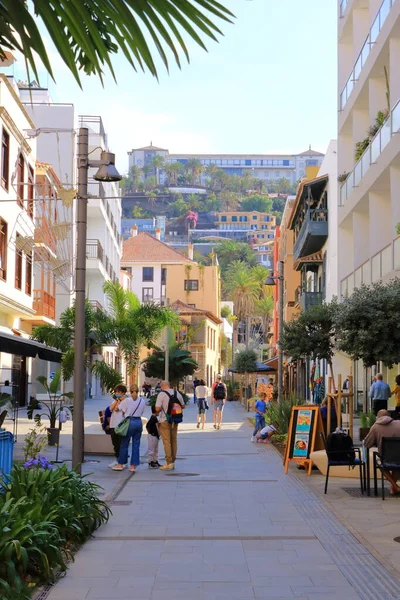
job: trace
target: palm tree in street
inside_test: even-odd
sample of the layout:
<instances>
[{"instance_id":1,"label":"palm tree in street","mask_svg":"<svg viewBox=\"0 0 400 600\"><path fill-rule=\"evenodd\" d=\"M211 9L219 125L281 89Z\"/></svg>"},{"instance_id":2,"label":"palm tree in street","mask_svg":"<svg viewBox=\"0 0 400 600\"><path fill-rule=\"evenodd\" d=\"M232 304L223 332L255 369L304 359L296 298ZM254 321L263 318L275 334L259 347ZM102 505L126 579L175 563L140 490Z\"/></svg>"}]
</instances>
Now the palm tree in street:
<instances>
[{"instance_id":1,"label":"palm tree in street","mask_svg":"<svg viewBox=\"0 0 400 600\"><path fill-rule=\"evenodd\" d=\"M156 57L161 57L161 62L169 71L169 63L166 51L171 51L177 66L181 66L180 53L189 61L189 53L181 31L205 50L204 37L215 41L222 33L211 19L231 22L232 13L217 0L153 0L149 2L139 2L135 0L120 0L116 2L84 2L80 0L69 0L67 11L64 3L57 0L43 0L31 3L13 0L2 4L1 52L8 50L22 52L28 68L39 82L37 63L38 58L54 80L54 60L49 54L43 39L45 31L55 46L55 55L60 56L81 87L80 72L98 77L102 82L105 65L114 77L113 60L119 54L124 56L134 70L147 70L157 78ZM149 38L155 44L149 47Z\"/></svg>"},{"instance_id":2,"label":"palm tree in street","mask_svg":"<svg viewBox=\"0 0 400 600\"><path fill-rule=\"evenodd\" d=\"M164 166L164 160L162 156L158 155L157 155L153 158L152 162L153 168L154 166L156 181L156 185L159 185L160 181L160 170L163 170Z\"/></svg>"}]
</instances>

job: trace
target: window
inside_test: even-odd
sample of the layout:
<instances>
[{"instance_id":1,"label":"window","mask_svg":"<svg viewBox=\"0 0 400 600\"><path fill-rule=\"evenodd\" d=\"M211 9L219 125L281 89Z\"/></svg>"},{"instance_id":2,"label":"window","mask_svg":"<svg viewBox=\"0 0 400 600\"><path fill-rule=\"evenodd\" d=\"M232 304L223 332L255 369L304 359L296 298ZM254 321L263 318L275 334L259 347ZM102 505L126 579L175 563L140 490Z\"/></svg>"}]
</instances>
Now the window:
<instances>
[{"instance_id":1,"label":"window","mask_svg":"<svg viewBox=\"0 0 400 600\"><path fill-rule=\"evenodd\" d=\"M198 291L199 289L199 281L197 280L190 280L190 279L184 281L184 290L187 291Z\"/></svg>"},{"instance_id":2,"label":"window","mask_svg":"<svg viewBox=\"0 0 400 600\"><path fill-rule=\"evenodd\" d=\"M24 172L25 168L23 156L21 152L18 157L17 166L17 194L18 204L22 207L24 206L23 202L24 194Z\"/></svg>"},{"instance_id":3,"label":"window","mask_svg":"<svg viewBox=\"0 0 400 600\"><path fill-rule=\"evenodd\" d=\"M306 166L318 166L318 161L316 160L311 160L309 159L305 161Z\"/></svg>"},{"instance_id":4,"label":"window","mask_svg":"<svg viewBox=\"0 0 400 600\"><path fill-rule=\"evenodd\" d=\"M192 308L196 308L196 305L194 304L188 304L188 306Z\"/></svg>"},{"instance_id":5,"label":"window","mask_svg":"<svg viewBox=\"0 0 400 600\"><path fill-rule=\"evenodd\" d=\"M16 250L15 257L15 287L20 290L22 289L22 252ZM19 245L17 241L20 236L17 232L16 237L16 248L18 248L18 244Z\"/></svg>"},{"instance_id":6,"label":"window","mask_svg":"<svg viewBox=\"0 0 400 600\"><path fill-rule=\"evenodd\" d=\"M146 281L153 282L154 280L154 268L152 267L143 267L142 272L142 281Z\"/></svg>"},{"instance_id":7,"label":"window","mask_svg":"<svg viewBox=\"0 0 400 600\"><path fill-rule=\"evenodd\" d=\"M32 254L28 254L26 255L25 276L25 293L30 296L32 292Z\"/></svg>"},{"instance_id":8,"label":"window","mask_svg":"<svg viewBox=\"0 0 400 600\"><path fill-rule=\"evenodd\" d=\"M289 164L289 160L285 160L284 158L283 162L283 166L289 166L290 162Z\"/></svg>"},{"instance_id":9,"label":"window","mask_svg":"<svg viewBox=\"0 0 400 600\"><path fill-rule=\"evenodd\" d=\"M237 222L237 216L233 215L235 216L232 216L232 222Z\"/></svg>"},{"instance_id":10,"label":"window","mask_svg":"<svg viewBox=\"0 0 400 600\"><path fill-rule=\"evenodd\" d=\"M7 246L8 242L7 237L8 229L7 224L4 220L0 218L0 278L6 281L7 267Z\"/></svg>"},{"instance_id":11,"label":"window","mask_svg":"<svg viewBox=\"0 0 400 600\"><path fill-rule=\"evenodd\" d=\"M270 219L269 215L265 215L264 218L264 222L269 222L270 220Z\"/></svg>"},{"instance_id":12,"label":"window","mask_svg":"<svg viewBox=\"0 0 400 600\"><path fill-rule=\"evenodd\" d=\"M240 216L239 220L241 221L239 222L247 222L247 216Z\"/></svg>"},{"instance_id":13,"label":"window","mask_svg":"<svg viewBox=\"0 0 400 600\"><path fill-rule=\"evenodd\" d=\"M154 293L154 288L143 288L142 291L142 301L144 302L148 302L153 301Z\"/></svg>"},{"instance_id":14,"label":"window","mask_svg":"<svg viewBox=\"0 0 400 600\"><path fill-rule=\"evenodd\" d=\"M221 222L225 222L227 221L227 217L226 215L222 215L221 218Z\"/></svg>"},{"instance_id":15,"label":"window","mask_svg":"<svg viewBox=\"0 0 400 600\"><path fill-rule=\"evenodd\" d=\"M33 219L34 211L34 172L32 167L28 165L28 185L27 196L28 200L27 205L27 210L29 217Z\"/></svg>"},{"instance_id":16,"label":"window","mask_svg":"<svg viewBox=\"0 0 400 600\"><path fill-rule=\"evenodd\" d=\"M3 127L2 134L2 145L1 168L1 183L4 188L8 191L9 187L9 163L10 141L10 137L7 131Z\"/></svg>"},{"instance_id":17,"label":"window","mask_svg":"<svg viewBox=\"0 0 400 600\"><path fill-rule=\"evenodd\" d=\"M253 220L257 220L257 215L253 215L252 218Z\"/></svg>"},{"instance_id":18,"label":"window","mask_svg":"<svg viewBox=\"0 0 400 600\"><path fill-rule=\"evenodd\" d=\"M162 268L161 273L161 282L164 286L166 284L167 278L167 270L166 268Z\"/></svg>"}]
</instances>

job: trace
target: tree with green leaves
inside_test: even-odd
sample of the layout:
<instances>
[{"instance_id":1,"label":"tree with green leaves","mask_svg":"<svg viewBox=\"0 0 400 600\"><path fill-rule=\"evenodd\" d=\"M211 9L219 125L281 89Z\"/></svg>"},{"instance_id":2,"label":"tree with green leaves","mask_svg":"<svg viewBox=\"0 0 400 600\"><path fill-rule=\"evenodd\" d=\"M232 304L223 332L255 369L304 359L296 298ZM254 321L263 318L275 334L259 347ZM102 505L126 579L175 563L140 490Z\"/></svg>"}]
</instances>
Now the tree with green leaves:
<instances>
[{"instance_id":1,"label":"tree with green leaves","mask_svg":"<svg viewBox=\"0 0 400 600\"><path fill-rule=\"evenodd\" d=\"M237 353L234 358L233 367L234 371L242 374L254 372L257 370L257 353L252 349L246 349Z\"/></svg>"},{"instance_id":2,"label":"tree with green leaves","mask_svg":"<svg viewBox=\"0 0 400 600\"><path fill-rule=\"evenodd\" d=\"M362 360L365 367L370 367L380 362L389 368L400 362L400 279L395 279L386 284L379 282L368 285L362 285L354 290L351 296L347 298L339 305L339 309L336 314L335 323L338 348L347 354L354 360Z\"/></svg>"},{"instance_id":3,"label":"tree with green leaves","mask_svg":"<svg viewBox=\"0 0 400 600\"><path fill-rule=\"evenodd\" d=\"M215 250L216 255L217 255L223 277L230 264L234 261L240 261L245 263L250 267L257 266L257 255L247 243L227 239L222 241L221 241L216 245Z\"/></svg>"},{"instance_id":4,"label":"tree with green leaves","mask_svg":"<svg viewBox=\"0 0 400 600\"><path fill-rule=\"evenodd\" d=\"M191 183L198 183L200 179L202 173L204 169L203 165L200 159L195 157L193 157L188 159L184 166L185 171L189 175Z\"/></svg>"},{"instance_id":5,"label":"tree with green leaves","mask_svg":"<svg viewBox=\"0 0 400 600\"><path fill-rule=\"evenodd\" d=\"M180 381L186 376L191 375L197 370L198 366L197 362L193 359L190 351L185 348L183 344L173 343L169 349L169 379L172 386L177 387ZM165 351L159 347L154 347L153 351L142 363L142 368L146 376L159 379L164 379L165 371Z\"/></svg>"},{"instance_id":6,"label":"tree with green leaves","mask_svg":"<svg viewBox=\"0 0 400 600\"><path fill-rule=\"evenodd\" d=\"M246 211L254 211L266 213L270 213L272 209L272 199L264 195L254 194L242 199L241 204L241 210Z\"/></svg>"},{"instance_id":7,"label":"tree with green leaves","mask_svg":"<svg viewBox=\"0 0 400 600\"><path fill-rule=\"evenodd\" d=\"M182 36L182 32L206 51L202 36L215 41L222 32L210 18L231 22L233 14L216 0L153 0L149 1L121 0L117 2L81 0L33 0L29 2L22 0L9 0L1 4L1 21L0 52L19 50L25 58L27 69L31 70L39 81L37 58L41 61L51 77L55 79L52 62L43 40L40 23L49 35L58 54L81 87L80 74L95 75L103 81L104 70L107 66L114 78L113 60L118 53L124 56L134 70L149 71L153 76L159 77L154 55L159 55L165 68L170 69L167 52L171 52L176 64L181 67L181 53L189 61L189 52ZM154 47L149 44L149 40L153 41Z\"/></svg>"},{"instance_id":8,"label":"tree with green leaves","mask_svg":"<svg viewBox=\"0 0 400 600\"><path fill-rule=\"evenodd\" d=\"M283 352L295 360L304 359L314 359L325 360L329 366L333 377L332 359L334 355L335 347L336 323L337 315L340 307L335 300L330 303L312 306L307 310L300 312L298 316L289 322L283 322L283 334L279 342Z\"/></svg>"},{"instance_id":9,"label":"tree with green leaves","mask_svg":"<svg viewBox=\"0 0 400 600\"><path fill-rule=\"evenodd\" d=\"M176 162L166 163L164 167L164 170L168 177L168 184L171 185L176 185L178 176L183 170L183 166L181 162L177 161Z\"/></svg>"}]
</instances>

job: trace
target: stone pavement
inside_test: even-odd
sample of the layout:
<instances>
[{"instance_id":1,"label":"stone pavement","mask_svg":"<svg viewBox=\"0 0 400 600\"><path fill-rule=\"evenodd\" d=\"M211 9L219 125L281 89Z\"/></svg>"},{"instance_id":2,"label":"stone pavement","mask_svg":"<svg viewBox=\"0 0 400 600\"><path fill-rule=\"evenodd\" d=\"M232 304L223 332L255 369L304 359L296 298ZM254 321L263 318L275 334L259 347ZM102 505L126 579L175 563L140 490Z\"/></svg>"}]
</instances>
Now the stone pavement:
<instances>
[{"instance_id":1,"label":"stone pavement","mask_svg":"<svg viewBox=\"0 0 400 600\"><path fill-rule=\"evenodd\" d=\"M113 516L77 554L66 575L44 596L50 600L116 599L121 600L167 600L280 599L317 600L400 599L400 584L330 511L327 503L303 483L313 479L322 483L321 477L301 478L294 468L289 475L284 476L281 456L273 447L250 444L251 431L244 411L237 404L227 404L223 429L215 431L209 423L205 432L195 429L195 410L193 406L187 408L179 436L179 458L175 472L150 471L144 464L133 477L127 471L120 473L108 470L104 476L122 488L112 506ZM374 499L378 510L383 502ZM142 451L146 448L145 436Z\"/></svg>"}]
</instances>

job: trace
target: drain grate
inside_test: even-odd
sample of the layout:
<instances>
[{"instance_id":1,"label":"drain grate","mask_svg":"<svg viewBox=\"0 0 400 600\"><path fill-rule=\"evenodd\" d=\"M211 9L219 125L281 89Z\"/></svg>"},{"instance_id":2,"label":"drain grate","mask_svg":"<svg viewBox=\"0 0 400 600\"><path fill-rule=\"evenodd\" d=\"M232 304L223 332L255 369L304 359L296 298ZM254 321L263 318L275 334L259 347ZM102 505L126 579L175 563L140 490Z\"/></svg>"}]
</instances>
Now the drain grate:
<instances>
[{"instance_id":1,"label":"drain grate","mask_svg":"<svg viewBox=\"0 0 400 600\"><path fill-rule=\"evenodd\" d=\"M344 492L348 493L351 497L358 498L368 498L368 497L365 491L364 495L362 495L360 488L351 488L343 487L345 488L341 488ZM389 492L389 488L385 488L385 497L389 497L390 496ZM378 497L382 497L381 488L378 488ZM371 490L371 494L373 495L373 490Z\"/></svg>"},{"instance_id":2,"label":"drain grate","mask_svg":"<svg viewBox=\"0 0 400 600\"><path fill-rule=\"evenodd\" d=\"M196 473L170 473L172 474L167 474L168 477L189 477L200 476L200 474Z\"/></svg>"},{"instance_id":3,"label":"drain grate","mask_svg":"<svg viewBox=\"0 0 400 600\"><path fill-rule=\"evenodd\" d=\"M132 501L122 500L116 500L111 503L114 506L128 506L132 504Z\"/></svg>"}]
</instances>

